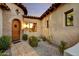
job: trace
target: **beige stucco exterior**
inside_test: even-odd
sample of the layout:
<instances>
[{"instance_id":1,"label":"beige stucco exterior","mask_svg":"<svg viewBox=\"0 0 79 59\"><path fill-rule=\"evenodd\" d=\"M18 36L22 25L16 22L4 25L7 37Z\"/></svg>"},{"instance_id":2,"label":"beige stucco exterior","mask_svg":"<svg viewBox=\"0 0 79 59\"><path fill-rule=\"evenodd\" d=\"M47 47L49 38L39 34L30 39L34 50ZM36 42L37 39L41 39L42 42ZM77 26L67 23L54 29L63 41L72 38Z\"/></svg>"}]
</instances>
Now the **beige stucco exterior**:
<instances>
[{"instance_id":1,"label":"beige stucco exterior","mask_svg":"<svg viewBox=\"0 0 79 59\"><path fill-rule=\"evenodd\" d=\"M52 42L55 44L59 45L61 41L63 41L67 42L68 46L71 46L78 42L79 42L79 4L65 4L61 5L61 6L56 9L58 10L56 10L51 13L49 14L51 15L46 16L42 21L43 23L41 24L45 25L46 19L50 20L49 21L49 28L48 33L50 37L50 35L53 36ZM74 19L73 23L74 21L74 26L65 26L65 16L64 12L68 11L68 10L72 9L73 7L74 13ZM41 29L43 30L43 33L41 33L46 35L48 34L44 34L47 32L45 31L46 29L45 30L46 26L43 26L41 27L45 29Z\"/></svg>"},{"instance_id":2,"label":"beige stucco exterior","mask_svg":"<svg viewBox=\"0 0 79 59\"><path fill-rule=\"evenodd\" d=\"M12 35L12 20L17 19L19 19L21 22L21 35L20 33L21 36L19 37L22 37L22 34L25 33L29 35L30 36L35 35L33 36L38 36L42 35L47 37L51 36L54 38L52 39L51 39L54 44L59 45L61 41L63 41L67 42L67 45L70 46L74 45L75 43L79 42L79 4L75 3L77 4L73 3L75 4L62 4L55 10L42 19L41 20L37 19L27 18L23 18L24 13L22 9L16 5L14 4L9 4L11 3L8 4L7 2L7 6L11 9L9 11L0 9L0 36L5 35L13 36ZM73 23L74 21L74 26L65 26L65 16L64 12L68 11L68 10L72 9L73 7L74 12L73 10L74 16L74 20ZM22 25L23 21L25 23L30 22L37 23L37 32L29 32L24 29L24 32L22 32ZM17 15L15 10L18 9L20 12L20 13L21 14ZM47 28L47 20L49 20L49 28Z\"/></svg>"},{"instance_id":3,"label":"beige stucco exterior","mask_svg":"<svg viewBox=\"0 0 79 59\"><path fill-rule=\"evenodd\" d=\"M0 27L2 27L2 28L0 28L0 29L3 29L1 30L0 35L1 36L1 33L2 35L7 35L12 37L12 22L14 19L18 19L21 22L21 29L22 29L23 18L22 15L24 15L24 11L19 7L17 5L14 4L11 4L11 3L6 3L6 4L10 8L10 10L2 10L2 13L0 9L0 14L3 15L0 17L1 19L0 20L1 23L0 23ZM20 13L17 16L16 9L18 9ZM20 34L20 38L22 38L22 30L20 31L21 34ZM2 17L2 18L1 17Z\"/></svg>"}]
</instances>

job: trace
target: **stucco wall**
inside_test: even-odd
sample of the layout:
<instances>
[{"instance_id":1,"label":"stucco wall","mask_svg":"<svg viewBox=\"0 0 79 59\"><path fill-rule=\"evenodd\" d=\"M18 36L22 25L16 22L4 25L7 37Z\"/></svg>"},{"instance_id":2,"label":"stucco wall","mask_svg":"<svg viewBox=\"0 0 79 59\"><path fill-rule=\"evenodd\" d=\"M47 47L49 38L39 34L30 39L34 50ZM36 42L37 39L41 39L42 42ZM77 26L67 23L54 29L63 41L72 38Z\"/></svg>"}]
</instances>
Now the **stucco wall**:
<instances>
[{"instance_id":1,"label":"stucco wall","mask_svg":"<svg viewBox=\"0 0 79 59\"><path fill-rule=\"evenodd\" d=\"M41 21L37 19L24 18L24 22L32 22L37 23L37 32L28 32L25 30L24 29L24 33L28 33L28 35L32 36L33 35L37 36L42 35L47 36L45 37L52 36L53 37L52 42L55 44L59 45L61 41L63 41L67 42L68 46L71 46L78 42L79 42L79 4L75 3L77 4L64 4L60 6L54 11L42 19L42 21ZM9 5L10 11L3 10L3 14L0 8L0 28L1 26L0 31L0 36L2 32L2 26L3 28L3 35L10 35L11 37L12 33L12 20L14 19L18 19L22 22L23 18L22 16L24 13L21 8L18 7L14 4L9 4L11 3L8 4L7 2L8 7ZM74 26L65 26L65 16L64 12L68 11L69 10L73 8L74 10L74 19L73 23L74 21ZM21 14L17 15L15 10L18 9L19 9L20 13ZM46 27L47 20L49 20L49 28ZM21 28L22 26L22 25L21 23ZM3 18L3 23L2 21Z\"/></svg>"},{"instance_id":2,"label":"stucco wall","mask_svg":"<svg viewBox=\"0 0 79 59\"><path fill-rule=\"evenodd\" d=\"M2 24L3 20L2 11L0 8L0 36L2 36Z\"/></svg>"},{"instance_id":3,"label":"stucco wall","mask_svg":"<svg viewBox=\"0 0 79 59\"><path fill-rule=\"evenodd\" d=\"M45 23L44 23L45 20L44 19L47 19L46 17L48 17L48 20L49 20L49 33L48 33L49 35L52 35L53 37L52 41L53 43L58 45L60 44L60 41L64 41L67 42L68 46L71 46L74 45L75 43L79 42L79 4L64 4L60 6L59 8L57 8L58 9L53 12L51 14L45 17L42 21L43 23L42 23L44 25ZM74 26L65 26L65 15L64 12L65 12L73 8L74 9L74 21L73 22L74 22ZM46 30L43 28L43 34L45 33L44 31ZM50 34L49 33L50 33ZM47 35L47 34L46 34Z\"/></svg>"},{"instance_id":4,"label":"stucco wall","mask_svg":"<svg viewBox=\"0 0 79 59\"><path fill-rule=\"evenodd\" d=\"M41 22L42 26L41 32L42 30L42 35L48 37L50 35L49 30L49 28L47 28L47 19L49 22L50 18L50 14L48 15L44 18L43 18Z\"/></svg>"},{"instance_id":5,"label":"stucco wall","mask_svg":"<svg viewBox=\"0 0 79 59\"><path fill-rule=\"evenodd\" d=\"M36 30L37 28L36 32L32 32L26 31L26 30L25 28L24 33L28 34L30 36L40 36L41 34L41 28L42 30L41 25L41 21L38 19L36 19L24 18L24 22L26 23L30 22L34 23L38 23L37 24Z\"/></svg>"},{"instance_id":6,"label":"stucco wall","mask_svg":"<svg viewBox=\"0 0 79 59\"><path fill-rule=\"evenodd\" d=\"M21 22L21 26L22 28L22 23L23 17L22 16L24 13L22 9L16 5L15 4L7 3L6 2L7 6L11 9L9 10L3 10L3 35L7 35L12 36L12 21L15 19L19 19ZM17 15L16 10L17 9L18 9L20 13ZM21 32L22 34L22 31ZM21 37L21 36L20 35L20 37Z\"/></svg>"}]
</instances>

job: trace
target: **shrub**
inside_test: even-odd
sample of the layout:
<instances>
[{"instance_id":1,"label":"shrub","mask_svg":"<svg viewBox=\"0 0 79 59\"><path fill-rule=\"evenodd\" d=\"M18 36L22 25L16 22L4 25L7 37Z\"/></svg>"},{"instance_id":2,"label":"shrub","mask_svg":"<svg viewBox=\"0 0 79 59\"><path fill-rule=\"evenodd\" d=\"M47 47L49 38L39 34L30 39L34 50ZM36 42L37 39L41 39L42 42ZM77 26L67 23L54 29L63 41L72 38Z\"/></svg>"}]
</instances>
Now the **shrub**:
<instances>
[{"instance_id":1,"label":"shrub","mask_svg":"<svg viewBox=\"0 0 79 59\"><path fill-rule=\"evenodd\" d=\"M7 54L5 53L1 53L0 51L0 56L7 56Z\"/></svg>"},{"instance_id":2,"label":"shrub","mask_svg":"<svg viewBox=\"0 0 79 59\"><path fill-rule=\"evenodd\" d=\"M38 45L38 38L34 36L30 36L32 37L29 37L29 44L33 47L37 47Z\"/></svg>"},{"instance_id":3,"label":"shrub","mask_svg":"<svg viewBox=\"0 0 79 59\"><path fill-rule=\"evenodd\" d=\"M22 38L25 42L28 38L28 35L27 34L23 34Z\"/></svg>"},{"instance_id":4,"label":"shrub","mask_svg":"<svg viewBox=\"0 0 79 59\"><path fill-rule=\"evenodd\" d=\"M64 50L66 49L66 42L62 41L61 40L61 44L59 46L59 50L62 55L64 54Z\"/></svg>"},{"instance_id":5,"label":"shrub","mask_svg":"<svg viewBox=\"0 0 79 59\"><path fill-rule=\"evenodd\" d=\"M47 39L47 42L50 44L52 44L52 41L49 39Z\"/></svg>"},{"instance_id":6,"label":"shrub","mask_svg":"<svg viewBox=\"0 0 79 59\"><path fill-rule=\"evenodd\" d=\"M2 50L0 50L0 56L7 56L7 54Z\"/></svg>"},{"instance_id":7,"label":"shrub","mask_svg":"<svg viewBox=\"0 0 79 59\"><path fill-rule=\"evenodd\" d=\"M44 41L46 41L48 39L44 36L39 37Z\"/></svg>"},{"instance_id":8,"label":"shrub","mask_svg":"<svg viewBox=\"0 0 79 59\"><path fill-rule=\"evenodd\" d=\"M47 38L44 36L39 37L44 41L46 41L50 44L52 44L52 38L53 40L52 36L48 36L48 38Z\"/></svg>"},{"instance_id":9,"label":"shrub","mask_svg":"<svg viewBox=\"0 0 79 59\"><path fill-rule=\"evenodd\" d=\"M0 39L0 50L5 50L9 48L10 46L11 41L9 36L2 36Z\"/></svg>"},{"instance_id":10,"label":"shrub","mask_svg":"<svg viewBox=\"0 0 79 59\"><path fill-rule=\"evenodd\" d=\"M53 37L52 36L48 36L48 37L46 41L50 44L52 44Z\"/></svg>"}]
</instances>

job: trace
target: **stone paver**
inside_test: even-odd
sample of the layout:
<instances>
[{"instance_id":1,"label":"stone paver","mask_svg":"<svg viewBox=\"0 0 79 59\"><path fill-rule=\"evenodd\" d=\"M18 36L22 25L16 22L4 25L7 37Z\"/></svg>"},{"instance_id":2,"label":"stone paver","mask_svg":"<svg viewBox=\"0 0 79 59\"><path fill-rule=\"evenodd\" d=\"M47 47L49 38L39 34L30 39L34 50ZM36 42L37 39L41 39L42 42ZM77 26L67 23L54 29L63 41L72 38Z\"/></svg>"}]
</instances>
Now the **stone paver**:
<instances>
[{"instance_id":1,"label":"stone paver","mask_svg":"<svg viewBox=\"0 0 79 59\"><path fill-rule=\"evenodd\" d=\"M12 44L11 51L12 55L15 56L56 56L60 55L59 51L57 50L59 49L51 45L46 42L40 41L38 45L38 47L33 48L27 43L29 42L24 41L26 42L23 41L15 44Z\"/></svg>"},{"instance_id":2,"label":"stone paver","mask_svg":"<svg viewBox=\"0 0 79 59\"><path fill-rule=\"evenodd\" d=\"M37 48L33 48L35 49L35 52L36 50L38 54L42 56L59 56L60 54L58 48L49 44L46 42L42 42L44 41L40 42L39 43L39 44Z\"/></svg>"},{"instance_id":3,"label":"stone paver","mask_svg":"<svg viewBox=\"0 0 79 59\"><path fill-rule=\"evenodd\" d=\"M31 48L27 42L18 42L20 43L12 44L11 51L12 55L15 56L28 56L39 55L35 52L37 51L34 51L32 47Z\"/></svg>"}]
</instances>

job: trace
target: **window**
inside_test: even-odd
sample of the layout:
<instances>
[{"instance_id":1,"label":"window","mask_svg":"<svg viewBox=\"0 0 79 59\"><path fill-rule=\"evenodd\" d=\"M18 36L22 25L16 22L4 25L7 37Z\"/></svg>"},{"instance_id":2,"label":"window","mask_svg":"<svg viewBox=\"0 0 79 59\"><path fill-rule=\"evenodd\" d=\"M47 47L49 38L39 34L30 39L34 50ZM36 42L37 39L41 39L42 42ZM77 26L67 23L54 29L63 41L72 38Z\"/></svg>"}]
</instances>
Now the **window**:
<instances>
[{"instance_id":1,"label":"window","mask_svg":"<svg viewBox=\"0 0 79 59\"><path fill-rule=\"evenodd\" d=\"M30 32L36 32L37 23L33 23L29 23L30 27L32 24L34 25L30 28L29 29Z\"/></svg>"},{"instance_id":2,"label":"window","mask_svg":"<svg viewBox=\"0 0 79 59\"><path fill-rule=\"evenodd\" d=\"M47 19L47 28L49 28L49 21Z\"/></svg>"},{"instance_id":3,"label":"window","mask_svg":"<svg viewBox=\"0 0 79 59\"><path fill-rule=\"evenodd\" d=\"M73 26L73 9L70 10L66 12L65 13L65 25L68 26Z\"/></svg>"},{"instance_id":4,"label":"window","mask_svg":"<svg viewBox=\"0 0 79 59\"><path fill-rule=\"evenodd\" d=\"M30 23L32 22L26 24L26 31L32 32L36 32L37 30L37 23Z\"/></svg>"}]
</instances>

